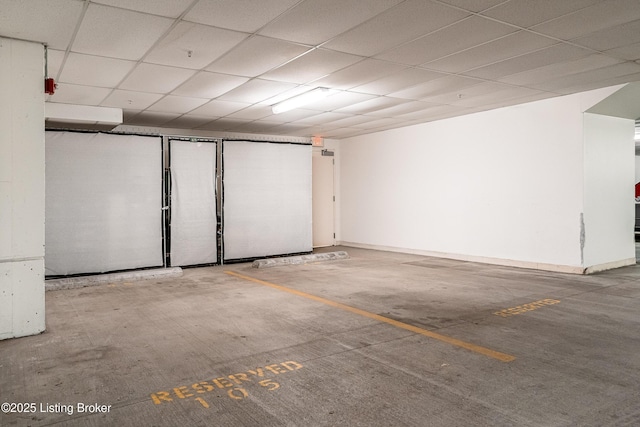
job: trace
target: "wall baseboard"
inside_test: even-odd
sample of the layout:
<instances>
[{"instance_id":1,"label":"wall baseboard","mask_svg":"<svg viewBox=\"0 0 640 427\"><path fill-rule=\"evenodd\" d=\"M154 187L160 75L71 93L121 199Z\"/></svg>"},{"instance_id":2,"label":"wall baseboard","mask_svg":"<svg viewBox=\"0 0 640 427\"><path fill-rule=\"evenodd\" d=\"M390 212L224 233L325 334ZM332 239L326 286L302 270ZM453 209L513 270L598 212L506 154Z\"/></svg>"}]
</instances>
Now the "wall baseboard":
<instances>
[{"instance_id":1,"label":"wall baseboard","mask_svg":"<svg viewBox=\"0 0 640 427\"><path fill-rule=\"evenodd\" d=\"M632 258L589 267L542 263L478 256L446 253L431 251L367 244L344 241L338 241L337 245L358 248L403 253L449 259L495 265L547 271L574 274L583 275L636 264L636 260Z\"/></svg>"}]
</instances>

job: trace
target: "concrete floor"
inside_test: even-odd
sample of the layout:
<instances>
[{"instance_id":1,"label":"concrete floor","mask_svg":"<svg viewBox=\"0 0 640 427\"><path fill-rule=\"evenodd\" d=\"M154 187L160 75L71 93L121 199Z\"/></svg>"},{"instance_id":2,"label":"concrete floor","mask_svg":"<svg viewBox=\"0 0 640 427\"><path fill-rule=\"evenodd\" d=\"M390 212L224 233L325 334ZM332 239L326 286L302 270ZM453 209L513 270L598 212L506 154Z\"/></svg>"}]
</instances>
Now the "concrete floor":
<instances>
[{"instance_id":1,"label":"concrete floor","mask_svg":"<svg viewBox=\"0 0 640 427\"><path fill-rule=\"evenodd\" d=\"M0 425L67 426L601 426L640 426L640 267L629 267L585 277L349 248L329 248L349 251L351 260L260 269L243 264L185 270L182 278L110 284L47 293L47 332L42 335L0 342L0 402L34 403L33 412L0 414Z\"/></svg>"}]
</instances>

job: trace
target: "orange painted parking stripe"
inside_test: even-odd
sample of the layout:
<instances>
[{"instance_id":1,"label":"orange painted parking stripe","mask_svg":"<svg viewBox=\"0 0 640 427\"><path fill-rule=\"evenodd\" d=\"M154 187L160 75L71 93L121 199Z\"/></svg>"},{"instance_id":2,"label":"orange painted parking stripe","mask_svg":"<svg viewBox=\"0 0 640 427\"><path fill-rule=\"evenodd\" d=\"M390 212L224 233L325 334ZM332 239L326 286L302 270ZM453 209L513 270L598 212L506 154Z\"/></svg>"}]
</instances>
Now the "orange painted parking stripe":
<instances>
[{"instance_id":1,"label":"orange painted parking stripe","mask_svg":"<svg viewBox=\"0 0 640 427\"><path fill-rule=\"evenodd\" d=\"M516 359L514 356L493 350L421 328L376 314L321 297L297 290L251 277L232 271L225 271L226 274L292 294L299 296L327 305L382 322L431 338L483 355L496 359L503 362L510 362Z\"/></svg>"}]
</instances>

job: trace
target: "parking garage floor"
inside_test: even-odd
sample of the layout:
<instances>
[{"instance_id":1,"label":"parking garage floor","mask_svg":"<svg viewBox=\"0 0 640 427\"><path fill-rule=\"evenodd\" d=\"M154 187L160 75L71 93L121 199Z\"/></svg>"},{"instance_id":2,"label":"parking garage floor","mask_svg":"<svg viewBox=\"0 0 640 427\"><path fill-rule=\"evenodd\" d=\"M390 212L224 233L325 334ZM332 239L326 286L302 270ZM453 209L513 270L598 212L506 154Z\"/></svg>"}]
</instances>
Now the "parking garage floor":
<instances>
[{"instance_id":1,"label":"parking garage floor","mask_svg":"<svg viewBox=\"0 0 640 427\"><path fill-rule=\"evenodd\" d=\"M585 277L343 247L328 250L347 250L351 259L257 270L246 263L184 270L182 278L119 283L47 292L47 331L42 335L0 342L0 401L8 412L0 414L0 426L513 426L628 426L640 424L640 267L628 267Z\"/></svg>"}]
</instances>

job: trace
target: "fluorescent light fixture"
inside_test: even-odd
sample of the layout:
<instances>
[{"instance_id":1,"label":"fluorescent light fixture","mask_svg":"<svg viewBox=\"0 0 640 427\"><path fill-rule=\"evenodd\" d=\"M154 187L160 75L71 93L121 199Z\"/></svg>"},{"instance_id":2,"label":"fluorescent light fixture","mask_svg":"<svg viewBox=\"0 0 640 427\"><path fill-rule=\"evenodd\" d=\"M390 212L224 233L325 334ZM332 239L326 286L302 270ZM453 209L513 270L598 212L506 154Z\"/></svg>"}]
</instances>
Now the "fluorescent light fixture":
<instances>
[{"instance_id":1,"label":"fluorescent light fixture","mask_svg":"<svg viewBox=\"0 0 640 427\"><path fill-rule=\"evenodd\" d=\"M321 99L329 95L331 91L327 88L320 87L309 91L297 96L288 99L276 104L272 106L272 112L275 114L283 113L292 109L300 107Z\"/></svg>"}]
</instances>

